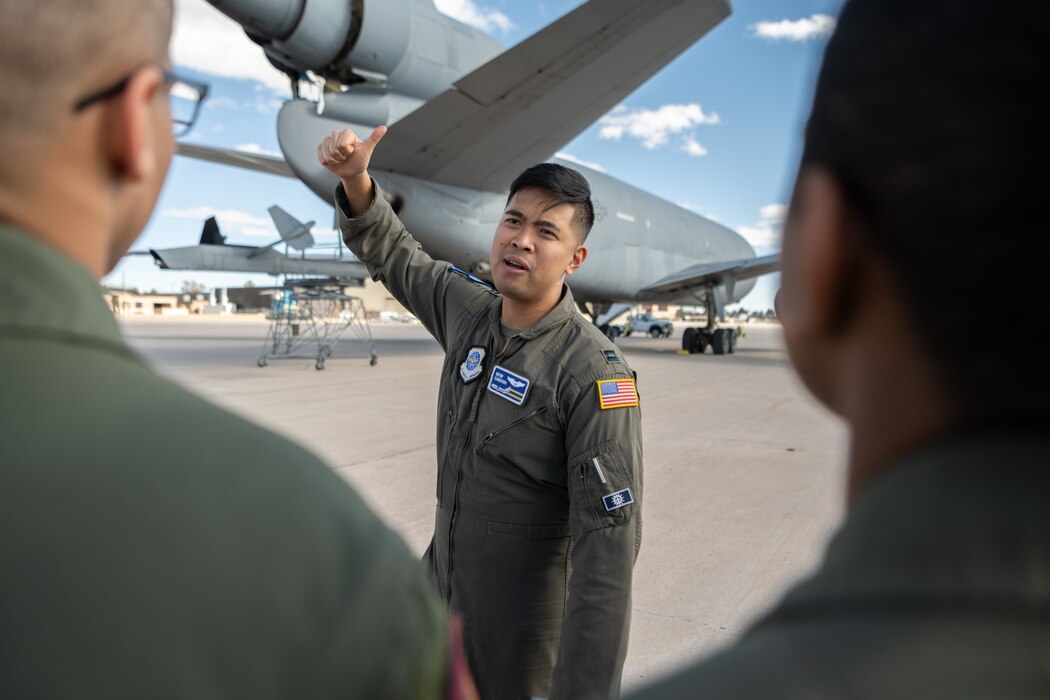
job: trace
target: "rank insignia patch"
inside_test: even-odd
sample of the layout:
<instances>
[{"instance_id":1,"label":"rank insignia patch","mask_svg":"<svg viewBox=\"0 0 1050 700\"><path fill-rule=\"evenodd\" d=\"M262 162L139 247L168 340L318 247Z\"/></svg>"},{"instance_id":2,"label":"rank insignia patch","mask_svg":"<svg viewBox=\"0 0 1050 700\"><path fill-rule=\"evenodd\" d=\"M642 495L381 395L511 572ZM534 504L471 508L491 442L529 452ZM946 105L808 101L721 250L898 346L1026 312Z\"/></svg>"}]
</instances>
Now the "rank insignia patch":
<instances>
[{"instance_id":1,"label":"rank insignia patch","mask_svg":"<svg viewBox=\"0 0 1050 700\"><path fill-rule=\"evenodd\" d=\"M497 365L493 370L489 384L488 390L519 406L524 403L530 384L530 380L522 376L509 371Z\"/></svg>"},{"instance_id":2,"label":"rank insignia patch","mask_svg":"<svg viewBox=\"0 0 1050 700\"><path fill-rule=\"evenodd\" d=\"M638 406L639 401L634 379L609 379L607 380L599 380L597 384L600 407L603 410L622 407Z\"/></svg>"},{"instance_id":3,"label":"rank insignia patch","mask_svg":"<svg viewBox=\"0 0 1050 700\"><path fill-rule=\"evenodd\" d=\"M612 363L617 363L621 361L617 354L615 350L604 350L603 354L607 362Z\"/></svg>"},{"instance_id":4,"label":"rank insignia patch","mask_svg":"<svg viewBox=\"0 0 1050 700\"><path fill-rule=\"evenodd\" d=\"M485 348L477 346L470 349L464 362L460 365L459 372L464 383L468 383L473 380L479 377L484 371L483 362L486 352Z\"/></svg>"},{"instance_id":5,"label":"rank insignia patch","mask_svg":"<svg viewBox=\"0 0 1050 700\"><path fill-rule=\"evenodd\" d=\"M604 496L602 500L607 511L612 511L634 503L634 499L630 489L626 488L608 495Z\"/></svg>"}]
</instances>

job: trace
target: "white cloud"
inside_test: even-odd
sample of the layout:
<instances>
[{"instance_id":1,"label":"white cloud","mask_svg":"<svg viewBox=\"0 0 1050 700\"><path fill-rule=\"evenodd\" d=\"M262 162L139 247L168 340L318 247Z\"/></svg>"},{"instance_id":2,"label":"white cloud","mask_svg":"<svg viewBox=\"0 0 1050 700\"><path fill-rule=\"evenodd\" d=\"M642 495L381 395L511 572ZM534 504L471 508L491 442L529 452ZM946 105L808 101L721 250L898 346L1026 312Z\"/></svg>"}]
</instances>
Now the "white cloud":
<instances>
[{"instance_id":1,"label":"white cloud","mask_svg":"<svg viewBox=\"0 0 1050 700\"><path fill-rule=\"evenodd\" d=\"M782 223L786 217L788 206L785 204L776 203L767 205L760 208L760 217L764 220L770 220Z\"/></svg>"},{"instance_id":2,"label":"white cloud","mask_svg":"<svg viewBox=\"0 0 1050 700\"><path fill-rule=\"evenodd\" d=\"M737 231L753 246L757 249L778 249L780 245L782 225L787 211L787 206L779 203L762 206L759 211L759 220L752 225L738 227Z\"/></svg>"},{"instance_id":3,"label":"white cloud","mask_svg":"<svg viewBox=\"0 0 1050 700\"><path fill-rule=\"evenodd\" d=\"M707 155L708 153L707 149L700 144L694 137L687 137L683 143L681 150L692 156L698 157Z\"/></svg>"},{"instance_id":4,"label":"white cloud","mask_svg":"<svg viewBox=\"0 0 1050 700\"><path fill-rule=\"evenodd\" d=\"M515 28L515 24L503 13L493 9L478 5L474 0L434 0L435 7L442 13L466 24L490 33L496 29L505 33Z\"/></svg>"},{"instance_id":5,"label":"white cloud","mask_svg":"<svg viewBox=\"0 0 1050 700\"><path fill-rule=\"evenodd\" d=\"M836 21L833 17L823 14L815 14L810 17L796 20L764 21L749 26L754 36L767 39L800 42L829 36L833 31L836 25Z\"/></svg>"},{"instance_id":6,"label":"white cloud","mask_svg":"<svg viewBox=\"0 0 1050 700\"><path fill-rule=\"evenodd\" d=\"M671 136L681 134L686 138L682 146L693 155L703 155L690 150L690 141L696 142L690 132L699 125L714 125L720 123L720 117L714 113L706 114L698 103L664 105L654 110L644 109L631 109L621 106L599 120L599 137L603 139L620 140L625 136L637 139L649 150L666 144ZM703 149L697 142L695 147Z\"/></svg>"},{"instance_id":7,"label":"white cloud","mask_svg":"<svg viewBox=\"0 0 1050 700\"><path fill-rule=\"evenodd\" d=\"M257 143L246 143L234 146L234 150L235 150L247 153L283 158L284 157L281 152L264 149Z\"/></svg>"},{"instance_id":8,"label":"white cloud","mask_svg":"<svg viewBox=\"0 0 1050 700\"><path fill-rule=\"evenodd\" d=\"M289 79L274 68L267 60L261 48L249 40L239 25L202 0L175 0L175 23L171 49L173 63L220 77L252 80L263 84L271 91L284 95L290 95Z\"/></svg>"},{"instance_id":9,"label":"white cloud","mask_svg":"<svg viewBox=\"0 0 1050 700\"><path fill-rule=\"evenodd\" d=\"M239 101L226 96L218 96L208 99L204 104L205 109L218 109L222 108L236 110L253 110L265 116L275 116L285 102L274 97L261 95L252 100Z\"/></svg>"},{"instance_id":10,"label":"white cloud","mask_svg":"<svg viewBox=\"0 0 1050 700\"><path fill-rule=\"evenodd\" d=\"M607 171L604 167L597 163L585 161L574 156L568 153L559 151L555 155L557 158L589 168L598 172L604 173Z\"/></svg>"},{"instance_id":11,"label":"white cloud","mask_svg":"<svg viewBox=\"0 0 1050 700\"><path fill-rule=\"evenodd\" d=\"M235 231L245 236L269 238L276 238L278 234L271 220L267 217L256 216L246 212L231 209L223 210L206 206L200 206L186 209L172 208L163 211L161 215L169 218L188 219L202 222L213 215L217 219L221 230L226 234Z\"/></svg>"}]
</instances>

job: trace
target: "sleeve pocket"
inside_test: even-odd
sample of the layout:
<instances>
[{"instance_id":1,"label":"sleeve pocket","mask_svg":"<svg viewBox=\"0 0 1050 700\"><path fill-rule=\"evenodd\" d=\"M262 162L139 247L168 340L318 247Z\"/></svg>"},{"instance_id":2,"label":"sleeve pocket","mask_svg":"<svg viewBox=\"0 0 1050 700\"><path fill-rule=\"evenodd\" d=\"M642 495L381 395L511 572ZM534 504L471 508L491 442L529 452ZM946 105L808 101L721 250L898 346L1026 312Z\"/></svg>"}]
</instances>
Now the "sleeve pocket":
<instances>
[{"instance_id":1,"label":"sleeve pocket","mask_svg":"<svg viewBox=\"0 0 1050 700\"><path fill-rule=\"evenodd\" d=\"M589 531L618 525L628 522L636 508L635 501L636 497L634 481L622 449L616 441L608 441L570 461L569 488L573 523L585 531Z\"/></svg>"}]
</instances>

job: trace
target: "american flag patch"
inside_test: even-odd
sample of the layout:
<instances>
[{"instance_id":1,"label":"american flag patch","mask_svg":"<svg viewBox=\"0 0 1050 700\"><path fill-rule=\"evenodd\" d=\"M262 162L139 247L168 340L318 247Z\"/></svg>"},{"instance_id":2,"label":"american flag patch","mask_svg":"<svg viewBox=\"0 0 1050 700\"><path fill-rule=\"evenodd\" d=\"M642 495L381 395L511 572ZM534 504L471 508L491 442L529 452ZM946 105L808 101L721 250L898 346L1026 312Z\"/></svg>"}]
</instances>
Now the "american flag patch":
<instances>
[{"instance_id":1,"label":"american flag patch","mask_svg":"<svg viewBox=\"0 0 1050 700\"><path fill-rule=\"evenodd\" d=\"M603 410L612 408L638 406L638 396L634 379L609 379L607 380L599 380L597 384L600 406Z\"/></svg>"}]
</instances>

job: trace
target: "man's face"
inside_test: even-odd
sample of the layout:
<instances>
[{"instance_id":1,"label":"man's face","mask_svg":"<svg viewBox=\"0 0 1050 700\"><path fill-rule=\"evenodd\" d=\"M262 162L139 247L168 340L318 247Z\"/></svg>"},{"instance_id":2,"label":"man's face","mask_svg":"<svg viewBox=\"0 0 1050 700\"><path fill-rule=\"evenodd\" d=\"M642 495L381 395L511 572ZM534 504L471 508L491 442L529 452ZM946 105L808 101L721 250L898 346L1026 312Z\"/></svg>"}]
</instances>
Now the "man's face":
<instances>
[{"instance_id":1,"label":"man's face","mask_svg":"<svg viewBox=\"0 0 1050 700\"><path fill-rule=\"evenodd\" d=\"M575 206L568 203L556 203L545 191L535 188L527 188L515 193L508 203L494 237L490 255L490 263L494 285L507 299L527 303L550 302L553 307L560 297L564 277L578 269L587 253L571 220L575 213Z\"/></svg>"}]
</instances>

